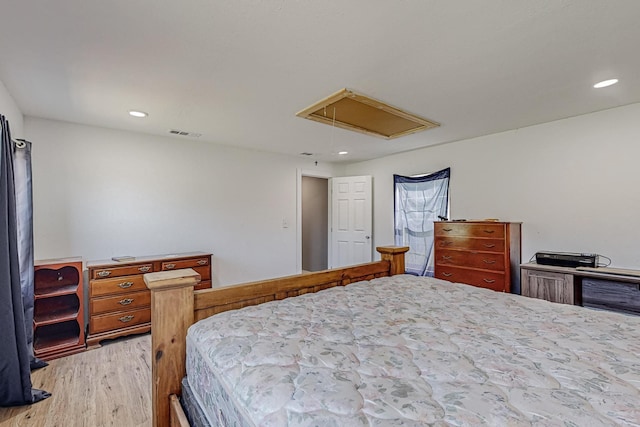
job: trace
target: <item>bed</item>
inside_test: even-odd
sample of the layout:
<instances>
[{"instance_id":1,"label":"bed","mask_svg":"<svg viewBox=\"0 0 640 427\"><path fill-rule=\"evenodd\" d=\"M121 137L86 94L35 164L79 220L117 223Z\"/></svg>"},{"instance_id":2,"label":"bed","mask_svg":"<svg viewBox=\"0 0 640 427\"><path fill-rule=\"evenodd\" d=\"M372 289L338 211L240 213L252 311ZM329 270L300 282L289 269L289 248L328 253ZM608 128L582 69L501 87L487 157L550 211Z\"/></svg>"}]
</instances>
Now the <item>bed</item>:
<instances>
[{"instance_id":1,"label":"bed","mask_svg":"<svg viewBox=\"0 0 640 427\"><path fill-rule=\"evenodd\" d=\"M165 313L165 322L175 326L153 328L154 386L161 383L163 390L154 390L154 425L188 425L175 398L187 365L185 389L202 411L205 425L346 425L353 426L436 425L640 425L640 318L559 304L432 279L403 275L403 248L381 248L383 260L379 263L228 288L224 292L196 291L179 287L198 278L185 273L180 277L149 279L153 299L174 292L170 309L175 314L179 292L192 303L185 320L177 322ZM165 338L156 337L160 329L174 329ZM169 357L174 345L180 357ZM215 304L204 299L217 294ZM177 383L170 391L163 383ZM182 332L197 319L188 334Z\"/></svg>"}]
</instances>

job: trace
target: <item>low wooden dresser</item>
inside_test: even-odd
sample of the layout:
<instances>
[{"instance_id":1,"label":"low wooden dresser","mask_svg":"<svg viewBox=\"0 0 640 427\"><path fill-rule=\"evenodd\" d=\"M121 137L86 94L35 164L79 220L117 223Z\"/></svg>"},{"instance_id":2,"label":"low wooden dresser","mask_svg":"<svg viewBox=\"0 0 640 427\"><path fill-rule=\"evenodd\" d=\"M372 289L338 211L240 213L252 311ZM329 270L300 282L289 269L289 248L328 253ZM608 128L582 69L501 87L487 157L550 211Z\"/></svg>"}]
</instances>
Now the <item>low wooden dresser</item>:
<instances>
[{"instance_id":1,"label":"low wooden dresser","mask_svg":"<svg viewBox=\"0 0 640 427\"><path fill-rule=\"evenodd\" d=\"M558 303L576 305L631 314L640 315L640 270L635 270L604 267L582 267L574 268L558 266L543 265L532 262L521 265L522 289L522 295Z\"/></svg>"},{"instance_id":2,"label":"low wooden dresser","mask_svg":"<svg viewBox=\"0 0 640 427\"><path fill-rule=\"evenodd\" d=\"M201 275L201 282L195 289L203 289L211 287L211 254L202 252L136 257L120 261L93 261L87 263L89 283L89 333L87 337L87 346L92 347L98 346L101 341L131 334L144 333L151 330L150 293L143 280L143 275L147 273L187 268L192 268Z\"/></svg>"},{"instance_id":3,"label":"low wooden dresser","mask_svg":"<svg viewBox=\"0 0 640 427\"><path fill-rule=\"evenodd\" d=\"M509 222L477 221L439 221L434 223L434 245L435 277L453 282L463 283L504 292L520 293L521 231L521 223Z\"/></svg>"}]
</instances>

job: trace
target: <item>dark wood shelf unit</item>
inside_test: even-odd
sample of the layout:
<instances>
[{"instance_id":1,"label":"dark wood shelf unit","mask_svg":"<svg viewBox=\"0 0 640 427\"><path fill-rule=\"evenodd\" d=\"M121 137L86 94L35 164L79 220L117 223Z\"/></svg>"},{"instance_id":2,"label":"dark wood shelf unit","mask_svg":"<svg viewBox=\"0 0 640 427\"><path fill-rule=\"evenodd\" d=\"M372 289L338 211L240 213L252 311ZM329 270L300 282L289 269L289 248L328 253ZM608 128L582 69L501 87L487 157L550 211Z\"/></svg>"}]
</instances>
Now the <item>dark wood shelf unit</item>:
<instances>
[{"instance_id":1,"label":"dark wood shelf unit","mask_svg":"<svg viewBox=\"0 0 640 427\"><path fill-rule=\"evenodd\" d=\"M37 358L48 360L80 352L85 350L84 289L82 271L83 267L81 257L36 261L34 268L34 292L35 296L34 311L34 352Z\"/></svg>"}]
</instances>

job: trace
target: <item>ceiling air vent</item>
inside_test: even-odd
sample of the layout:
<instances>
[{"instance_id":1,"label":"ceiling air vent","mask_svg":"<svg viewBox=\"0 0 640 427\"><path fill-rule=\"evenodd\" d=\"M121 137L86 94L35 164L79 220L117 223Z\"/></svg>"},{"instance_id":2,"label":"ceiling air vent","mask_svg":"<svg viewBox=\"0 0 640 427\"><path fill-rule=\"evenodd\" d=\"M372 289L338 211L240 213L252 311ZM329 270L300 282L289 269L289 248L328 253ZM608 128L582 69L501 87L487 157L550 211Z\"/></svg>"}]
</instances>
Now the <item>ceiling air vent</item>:
<instances>
[{"instance_id":1,"label":"ceiling air vent","mask_svg":"<svg viewBox=\"0 0 640 427\"><path fill-rule=\"evenodd\" d=\"M172 129L173 130L169 130L169 133L174 135L187 136L196 138L201 136L203 134L197 133L184 131Z\"/></svg>"},{"instance_id":2,"label":"ceiling air vent","mask_svg":"<svg viewBox=\"0 0 640 427\"><path fill-rule=\"evenodd\" d=\"M392 139L440 126L439 123L414 115L382 102L347 89L343 89L297 113L297 116L334 126L387 139Z\"/></svg>"}]
</instances>

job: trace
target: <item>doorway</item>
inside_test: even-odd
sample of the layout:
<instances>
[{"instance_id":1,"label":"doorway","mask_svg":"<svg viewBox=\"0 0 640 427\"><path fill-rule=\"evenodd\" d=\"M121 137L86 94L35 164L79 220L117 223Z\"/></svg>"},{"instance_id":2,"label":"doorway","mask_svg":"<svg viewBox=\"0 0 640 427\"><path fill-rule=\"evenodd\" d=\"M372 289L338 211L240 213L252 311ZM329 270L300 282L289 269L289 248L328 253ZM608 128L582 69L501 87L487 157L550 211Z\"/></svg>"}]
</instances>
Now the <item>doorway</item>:
<instances>
[{"instance_id":1,"label":"doorway","mask_svg":"<svg viewBox=\"0 0 640 427\"><path fill-rule=\"evenodd\" d=\"M320 271L328 268L328 225L329 221L328 214L329 210L328 203L328 179L323 177L303 176L301 178L301 232L302 246L301 250L302 260L302 272L307 272Z\"/></svg>"}]
</instances>

